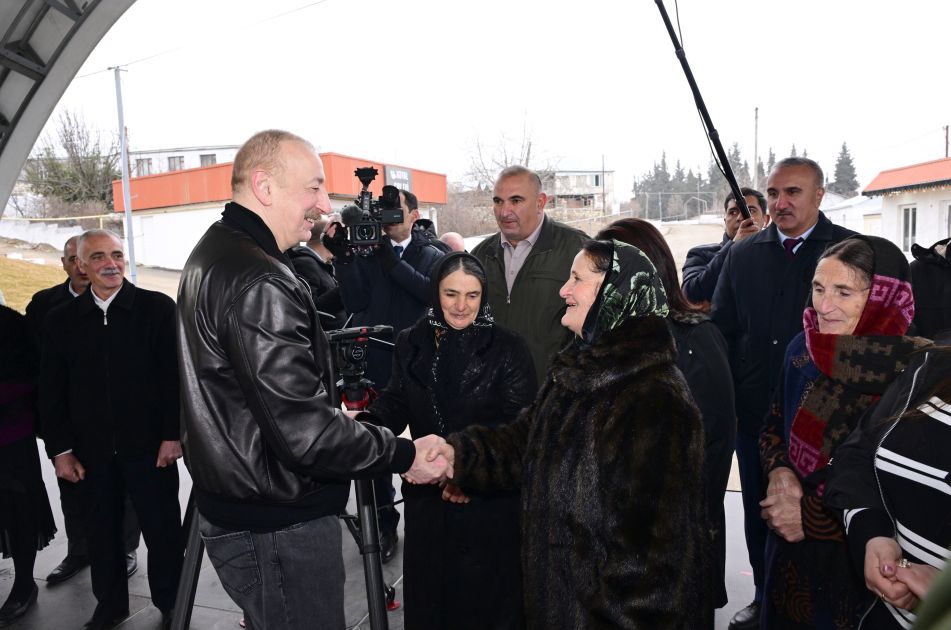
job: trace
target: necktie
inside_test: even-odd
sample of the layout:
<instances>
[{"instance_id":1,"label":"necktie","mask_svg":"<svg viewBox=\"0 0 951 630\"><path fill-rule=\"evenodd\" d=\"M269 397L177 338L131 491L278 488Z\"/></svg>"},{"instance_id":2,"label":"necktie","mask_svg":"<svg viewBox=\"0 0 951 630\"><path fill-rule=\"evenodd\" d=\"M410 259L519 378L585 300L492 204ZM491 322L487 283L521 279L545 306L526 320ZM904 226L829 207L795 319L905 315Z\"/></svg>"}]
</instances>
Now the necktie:
<instances>
[{"instance_id":1,"label":"necktie","mask_svg":"<svg viewBox=\"0 0 951 630\"><path fill-rule=\"evenodd\" d=\"M393 247L393 249L397 257L397 258L401 258L402 253L404 249L402 245L397 245Z\"/></svg>"},{"instance_id":2,"label":"necktie","mask_svg":"<svg viewBox=\"0 0 951 630\"><path fill-rule=\"evenodd\" d=\"M786 255L788 259L792 259L796 256L794 250L796 246L803 242L803 237L793 239L789 238L782 242L785 249Z\"/></svg>"}]
</instances>

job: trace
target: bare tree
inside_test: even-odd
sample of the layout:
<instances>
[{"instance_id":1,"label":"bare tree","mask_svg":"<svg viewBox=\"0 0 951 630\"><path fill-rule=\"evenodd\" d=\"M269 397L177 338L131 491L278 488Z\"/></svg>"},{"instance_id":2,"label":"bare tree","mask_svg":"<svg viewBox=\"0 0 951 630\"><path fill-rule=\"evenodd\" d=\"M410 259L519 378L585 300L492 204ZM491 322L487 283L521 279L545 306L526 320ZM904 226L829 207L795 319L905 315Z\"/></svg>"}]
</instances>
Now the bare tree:
<instances>
[{"instance_id":1,"label":"bare tree","mask_svg":"<svg viewBox=\"0 0 951 630\"><path fill-rule=\"evenodd\" d=\"M76 216L109 212L113 209L112 182L119 177L118 167L118 142L114 137L107 143L103 141L99 132L89 128L80 113L66 110L59 116L54 139L46 135L37 145L25 168L25 179L32 191L44 199L45 203L37 203L37 210L44 216Z\"/></svg>"}]
</instances>

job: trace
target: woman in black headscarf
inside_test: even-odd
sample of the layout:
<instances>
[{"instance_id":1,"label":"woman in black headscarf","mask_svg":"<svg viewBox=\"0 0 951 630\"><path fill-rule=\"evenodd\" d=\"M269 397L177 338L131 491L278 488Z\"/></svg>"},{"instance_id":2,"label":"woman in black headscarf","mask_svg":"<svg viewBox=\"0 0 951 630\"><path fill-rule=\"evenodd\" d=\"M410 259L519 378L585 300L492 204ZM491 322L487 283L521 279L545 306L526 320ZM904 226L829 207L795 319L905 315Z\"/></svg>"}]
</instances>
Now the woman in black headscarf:
<instances>
[{"instance_id":1,"label":"woman in black headscarf","mask_svg":"<svg viewBox=\"0 0 951 630\"><path fill-rule=\"evenodd\" d=\"M384 392L359 419L387 426L398 436L408 426L414 438L432 434L444 436L473 424L496 427L514 419L519 411L530 403L537 390L534 368L526 343L520 336L494 324L486 301L486 275L480 261L466 253L452 253L440 259L432 273L434 292L430 312L397 337L392 376ZM404 577L405 627L412 629L514 629L523 627L518 517L519 504L517 488L461 493L455 486L403 485L405 510Z\"/></svg>"},{"instance_id":2,"label":"woman in black headscarf","mask_svg":"<svg viewBox=\"0 0 951 630\"><path fill-rule=\"evenodd\" d=\"M473 427L451 435L441 451L454 465L452 481L466 491L521 487L522 564L528 629L574 628L697 628L711 612L702 593L707 551L704 546L701 473L703 440L700 417L676 363L676 350L665 320L668 311L664 290L653 265L639 249L616 241L588 241L575 259L568 280L560 292L568 307L561 323L575 333L575 340L555 357L537 399L512 423L499 428Z\"/></svg>"}]
</instances>

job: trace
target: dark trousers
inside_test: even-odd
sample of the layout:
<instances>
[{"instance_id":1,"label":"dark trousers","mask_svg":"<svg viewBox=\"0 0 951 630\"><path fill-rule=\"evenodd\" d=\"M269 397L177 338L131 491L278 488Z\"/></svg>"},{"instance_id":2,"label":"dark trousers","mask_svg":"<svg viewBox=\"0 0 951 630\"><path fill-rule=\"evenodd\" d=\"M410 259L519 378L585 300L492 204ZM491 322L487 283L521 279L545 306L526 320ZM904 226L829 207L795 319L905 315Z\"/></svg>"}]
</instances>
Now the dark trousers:
<instances>
[{"instance_id":1,"label":"dark trousers","mask_svg":"<svg viewBox=\"0 0 951 630\"><path fill-rule=\"evenodd\" d=\"M209 557L225 590L244 613L248 628L254 630L341 630L345 629L344 598L345 571L342 556L342 534L338 516L327 516L296 524L271 532L234 531L218 527L199 515L199 529Z\"/></svg>"},{"instance_id":2,"label":"dark trousers","mask_svg":"<svg viewBox=\"0 0 951 630\"><path fill-rule=\"evenodd\" d=\"M178 497L179 478L177 465L157 469L154 456L134 459L117 458L88 465L86 479L82 482L86 487L86 515L92 587L98 602L96 618L112 618L128 609L128 587L122 526L126 495L130 498L138 517L148 551L148 578L153 604L162 611L170 612L174 606L176 592L183 561L184 541Z\"/></svg>"},{"instance_id":3,"label":"dark trousers","mask_svg":"<svg viewBox=\"0 0 951 630\"><path fill-rule=\"evenodd\" d=\"M86 511L83 502L84 494L80 485L58 478L61 504L64 518L64 526L67 538L67 555L71 556L84 557L88 556L88 546L84 520ZM126 496L123 529L124 548L127 553L135 551L138 547L141 533L136 515L128 496Z\"/></svg>"},{"instance_id":4,"label":"dark trousers","mask_svg":"<svg viewBox=\"0 0 951 630\"><path fill-rule=\"evenodd\" d=\"M762 602L764 581L764 553L768 529L760 514L762 509L758 503L765 498L766 486L759 454L758 437L738 431L736 438L736 453L740 476L744 514L744 524L746 543L755 585L755 601Z\"/></svg>"},{"instance_id":5,"label":"dark trousers","mask_svg":"<svg viewBox=\"0 0 951 630\"><path fill-rule=\"evenodd\" d=\"M380 533L391 532L396 532L400 518L400 514L392 504L395 499L395 489L393 483L393 476L390 474L373 479L374 492L376 501L379 529Z\"/></svg>"}]
</instances>

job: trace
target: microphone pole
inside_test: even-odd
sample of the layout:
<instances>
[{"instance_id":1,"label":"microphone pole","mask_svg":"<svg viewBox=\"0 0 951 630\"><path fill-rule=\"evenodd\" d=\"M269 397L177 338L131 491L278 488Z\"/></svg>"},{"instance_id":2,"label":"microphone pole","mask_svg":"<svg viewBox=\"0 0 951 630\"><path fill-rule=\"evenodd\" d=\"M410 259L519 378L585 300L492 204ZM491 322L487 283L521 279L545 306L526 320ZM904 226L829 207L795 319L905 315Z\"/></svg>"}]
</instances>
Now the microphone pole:
<instances>
[{"instance_id":1,"label":"microphone pole","mask_svg":"<svg viewBox=\"0 0 951 630\"><path fill-rule=\"evenodd\" d=\"M713 124L683 50L662 0L655 0L664 22L694 97L695 102L702 119L706 132L714 150L724 176L734 196L736 204L744 219L749 219L751 215L744 196L741 191L719 137L718 133ZM757 165L752 166L756 169Z\"/></svg>"}]
</instances>

